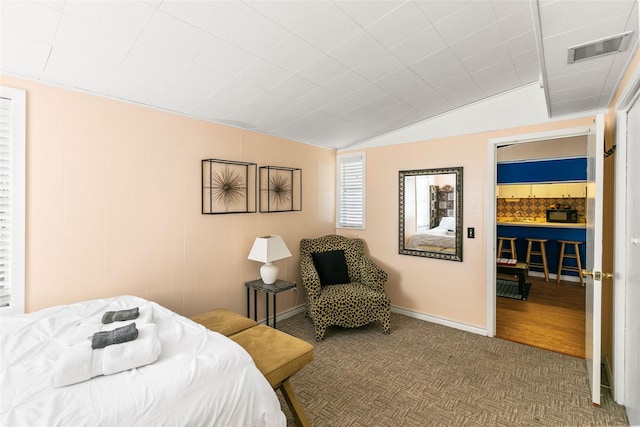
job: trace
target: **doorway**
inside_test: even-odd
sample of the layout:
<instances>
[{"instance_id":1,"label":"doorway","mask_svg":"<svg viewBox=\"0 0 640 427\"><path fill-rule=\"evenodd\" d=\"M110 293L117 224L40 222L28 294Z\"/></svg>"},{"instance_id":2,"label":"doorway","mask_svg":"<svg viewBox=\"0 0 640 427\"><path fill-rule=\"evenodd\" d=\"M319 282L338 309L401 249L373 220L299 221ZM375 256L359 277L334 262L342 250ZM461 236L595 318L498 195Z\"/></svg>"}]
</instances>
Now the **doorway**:
<instances>
[{"instance_id":1,"label":"doorway","mask_svg":"<svg viewBox=\"0 0 640 427\"><path fill-rule=\"evenodd\" d=\"M556 284L559 253L558 239L586 241L586 171L587 139L585 135L501 145L496 150L496 184L506 184L498 187L496 202L496 223L497 237L515 237L518 262L525 262L527 247L527 238L544 238L550 280L545 282L543 268L531 267L526 282L531 285L526 301L501 297L496 297L496 337L580 358L585 358L585 288L580 285L579 277L562 274L560 283ZM577 212L579 219L578 224L548 223L546 219L547 209L554 206L569 208ZM563 194L570 185L583 192L576 194ZM541 255L532 256L532 261L541 262ZM583 182L566 183L567 179L582 180ZM499 279L511 279L498 275Z\"/></svg>"},{"instance_id":2,"label":"doorway","mask_svg":"<svg viewBox=\"0 0 640 427\"><path fill-rule=\"evenodd\" d=\"M598 114L592 123L581 127L492 139L488 141L488 157L487 190L490 200L496 197L496 157L497 147L501 145L513 144L587 135L587 209L588 213L585 217L587 221L585 245L586 262L584 266L589 276L584 278L585 290L585 358L588 374L592 402L596 405L600 405L601 364L602 298L602 279L610 275L602 276L602 230L603 192L604 124L604 114ZM487 203L487 263L486 267L487 299L487 336L495 336L496 320L495 306L496 302L496 228L495 222L496 214L496 203ZM577 272L582 271L578 267Z\"/></svg>"},{"instance_id":3,"label":"doorway","mask_svg":"<svg viewBox=\"0 0 640 427\"><path fill-rule=\"evenodd\" d=\"M496 248L497 225L496 223L497 213L495 199L496 199L497 165L497 146L521 144L532 142L539 142L588 135L592 130L592 126L582 126L574 128L560 129L543 132L491 139L487 145L488 151L488 168L486 188L487 188L488 198L491 202L486 205L487 220L486 224L487 230L486 251L487 255L486 281L488 285L486 299L487 305L486 312L487 316L486 331L488 336L493 337L496 333L496 271L495 267L497 246Z\"/></svg>"}]
</instances>

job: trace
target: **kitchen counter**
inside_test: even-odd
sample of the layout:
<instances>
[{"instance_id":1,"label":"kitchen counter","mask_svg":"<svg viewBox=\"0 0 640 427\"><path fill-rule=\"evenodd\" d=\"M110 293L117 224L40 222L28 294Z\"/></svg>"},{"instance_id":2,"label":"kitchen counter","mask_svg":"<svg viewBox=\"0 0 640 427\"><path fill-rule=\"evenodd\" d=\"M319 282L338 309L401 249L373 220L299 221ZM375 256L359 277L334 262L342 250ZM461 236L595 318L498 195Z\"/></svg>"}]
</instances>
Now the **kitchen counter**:
<instances>
[{"instance_id":1,"label":"kitchen counter","mask_svg":"<svg viewBox=\"0 0 640 427\"><path fill-rule=\"evenodd\" d=\"M563 223L540 221L536 220L526 221L522 220L518 221L508 219L498 218L497 221L497 225L502 226L517 226L536 227L559 228L573 228L582 229L586 228L586 223Z\"/></svg>"}]
</instances>

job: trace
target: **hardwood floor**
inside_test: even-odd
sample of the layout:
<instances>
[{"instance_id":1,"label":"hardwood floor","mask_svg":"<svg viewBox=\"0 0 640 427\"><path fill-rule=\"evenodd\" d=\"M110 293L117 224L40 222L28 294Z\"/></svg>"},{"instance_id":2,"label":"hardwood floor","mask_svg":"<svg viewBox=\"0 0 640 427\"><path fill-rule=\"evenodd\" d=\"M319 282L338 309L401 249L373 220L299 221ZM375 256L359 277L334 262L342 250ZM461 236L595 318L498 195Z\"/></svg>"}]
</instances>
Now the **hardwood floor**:
<instances>
[{"instance_id":1,"label":"hardwood floor","mask_svg":"<svg viewBox=\"0 0 640 427\"><path fill-rule=\"evenodd\" d=\"M578 283L560 281L557 285L553 279L548 284L541 278L530 276L527 281L532 284L528 299L523 301L500 297L496 297L496 337L581 358L585 358L585 289Z\"/></svg>"}]
</instances>

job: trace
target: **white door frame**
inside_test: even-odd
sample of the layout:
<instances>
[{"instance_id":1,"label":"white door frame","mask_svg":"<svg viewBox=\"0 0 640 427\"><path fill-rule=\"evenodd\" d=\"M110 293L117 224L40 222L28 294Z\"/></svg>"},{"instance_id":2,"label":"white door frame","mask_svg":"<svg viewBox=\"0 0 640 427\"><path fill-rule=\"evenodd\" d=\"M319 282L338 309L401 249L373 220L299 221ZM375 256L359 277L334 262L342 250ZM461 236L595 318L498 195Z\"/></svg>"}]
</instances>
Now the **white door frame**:
<instances>
[{"instance_id":1,"label":"white door frame","mask_svg":"<svg viewBox=\"0 0 640 427\"><path fill-rule=\"evenodd\" d=\"M615 105L616 121L615 180L615 221L616 225L614 233L614 308L613 367L614 373L612 381L614 400L620 404L625 404L625 371L624 367L625 347L625 300L628 272L628 266L626 262L626 248L627 234L626 225L627 217L626 213L627 177L627 112L640 95L640 66L637 66Z\"/></svg>"},{"instance_id":2,"label":"white door frame","mask_svg":"<svg viewBox=\"0 0 640 427\"><path fill-rule=\"evenodd\" d=\"M486 276L487 289L486 302L486 332L489 337L495 336L496 326L496 281L495 272L496 242L496 178L497 174L496 155L496 150L499 145L514 144L586 135L594 128L586 125L579 127L527 134L488 139L487 170L487 193L486 226L487 234L486 249L487 253ZM599 113L595 112L594 117Z\"/></svg>"}]
</instances>

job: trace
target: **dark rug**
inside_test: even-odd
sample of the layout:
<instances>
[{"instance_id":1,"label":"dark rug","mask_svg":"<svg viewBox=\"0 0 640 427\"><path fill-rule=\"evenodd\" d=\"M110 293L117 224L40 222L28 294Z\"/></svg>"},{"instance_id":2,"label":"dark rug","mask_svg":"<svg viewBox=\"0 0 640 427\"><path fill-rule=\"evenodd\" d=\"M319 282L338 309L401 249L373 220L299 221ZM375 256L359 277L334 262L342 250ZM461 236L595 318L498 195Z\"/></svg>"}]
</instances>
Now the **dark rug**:
<instances>
[{"instance_id":1,"label":"dark rug","mask_svg":"<svg viewBox=\"0 0 640 427\"><path fill-rule=\"evenodd\" d=\"M524 287L524 292L521 294L518 288L518 282L507 280L497 279L496 288L496 296L520 300L527 300L531 287L531 283L526 283Z\"/></svg>"}]
</instances>

